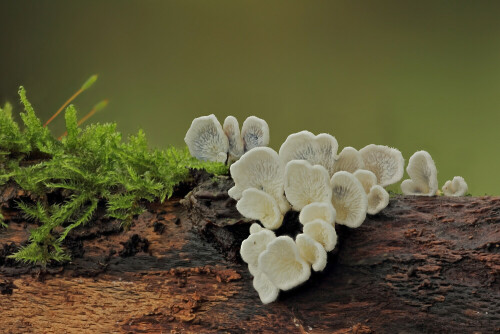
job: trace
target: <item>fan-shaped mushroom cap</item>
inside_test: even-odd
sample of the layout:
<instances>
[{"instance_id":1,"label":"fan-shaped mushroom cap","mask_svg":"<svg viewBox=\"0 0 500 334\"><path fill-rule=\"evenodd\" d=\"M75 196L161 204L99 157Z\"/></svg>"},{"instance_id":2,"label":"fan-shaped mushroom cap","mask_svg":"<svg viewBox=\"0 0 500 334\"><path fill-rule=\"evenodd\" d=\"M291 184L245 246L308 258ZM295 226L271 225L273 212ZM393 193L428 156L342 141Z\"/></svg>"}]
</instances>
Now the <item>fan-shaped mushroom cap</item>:
<instances>
[{"instance_id":1,"label":"fan-shaped mushroom cap","mask_svg":"<svg viewBox=\"0 0 500 334\"><path fill-rule=\"evenodd\" d=\"M242 258L249 266L250 271L253 275L258 264L258 258L260 254L264 251L270 242L276 238L275 234L269 230L265 229L261 231L250 235L242 243L240 249L240 254Z\"/></svg>"},{"instance_id":2,"label":"fan-shaped mushroom cap","mask_svg":"<svg viewBox=\"0 0 500 334\"><path fill-rule=\"evenodd\" d=\"M281 225L283 220L283 216L278 205L273 197L263 191L253 188L244 189L241 199L237 202L236 207L241 214L247 218L259 220L263 225L265 227L272 230L279 228Z\"/></svg>"},{"instance_id":3,"label":"fan-shaped mushroom cap","mask_svg":"<svg viewBox=\"0 0 500 334\"><path fill-rule=\"evenodd\" d=\"M241 135L243 142L244 148L245 153L255 147L261 147L268 146L270 137L269 132L269 127L266 121L254 116L249 116L244 122L242 126Z\"/></svg>"},{"instance_id":4,"label":"fan-shaped mushroom cap","mask_svg":"<svg viewBox=\"0 0 500 334\"><path fill-rule=\"evenodd\" d=\"M425 151L418 151L411 156L406 170L411 179L404 180L401 185L402 192L406 195L429 196L435 196L438 189L437 172L435 164L429 153Z\"/></svg>"},{"instance_id":5,"label":"fan-shaped mushroom cap","mask_svg":"<svg viewBox=\"0 0 500 334\"><path fill-rule=\"evenodd\" d=\"M323 133L316 136L307 130L289 135L288 137L282 145L279 151L279 157L285 167L289 161L296 160L307 160L313 165L320 165L326 168L330 176L333 175L338 147L337 140L331 135Z\"/></svg>"},{"instance_id":6,"label":"fan-shaped mushroom cap","mask_svg":"<svg viewBox=\"0 0 500 334\"><path fill-rule=\"evenodd\" d=\"M467 183L465 182L464 178L459 176L455 176L452 181L446 181L446 182L442 188L444 195L449 196L463 196L467 193L468 189Z\"/></svg>"},{"instance_id":7,"label":"fan-shaped mushroom cap","mask_svg":"<svg viewBox=\"0 0 500 334\"><path fill-rule=\"evenodd\" d=\"M330 184L328 171L322 165L316 165L312 166L308 161L302 160L293 160L288 162L285 169L285 180L284 187L286 198L292 205L293 209L299 211L305 206L314 202L330 202L331 200L332 192Z\"/></svg>"},{"instance_id":8,"label":"fan-shaped mushroom cap","mask_svg":"<svg viewBox=\"0 0 500 334\"><path fill-rule=\"evenodd\" d=\"M332 203L336 211L336 222L347 226L353 228L359 227L365 219L368 205L367 196L361 184L353 174L343 171L341 171L334 174L331 180L332 188Z\"/></svg>"},{"instance_id":9,"label":"fan-shaped mushroom cap","mask_svg":"<svg viewBox=\"0 0 500 334\"><path fill-rule=\"evenodd\" d=\"M299 215L299 221L304 225L308 223L317 219L320 219L333 225L336 217L336 212L331 202L326 203L322 202L315 202L307 205L303 207Z\"/></svg>"},{"instance_id":10,"label":"fan-shaped mushroom cap","mask_svg":"<svg viewBox=\"0 0 500 334\"><path fill-rule=\"evenodd\" d=\"M359 151L363 159L365 165L364 169L372 171L377 176L378 184L384 187L396 183L403 177L404 171L404 159L400 151L394 148L387 147L389 146L369 144Z\"/></svg>"},{"instance_id":11,"label":"fan-shaped mushroom cap","mask_svg":"<svg viewBox=\"0 0 500 334\"><path fill-rule=\"evenodd\" d=\"M374 185L371 189L368 195L368 206L367 213L373 215L378 213L386 207L389 203L389 195L387 191L383 187L379 185Z\"/></svg>"},{"instance_id":12,"label":"fan-shaped mushroom cap","mask_svg":"<svg viewBox=\"0 0 500 334\"><path fill-rule=\"evenodd\" d=\"M254 275L253 284L254 289L258 292L260 300L264 304L269 304L277 299L279 293L279 289L269 280L265 274L259 271Z\"/></svg>"},{"instance_id":13,"label":"fan-shaped mushroom cap","mask_svg":"<svg viewBox=\"0 0 500 334\"><path fill-rule=\"evenodd\" d=\"M273 285L282 290L289 290L299 285L307 280L310 276L310 266L300 255L298 248L293 239L287 236L279 236L268 244L266 250L259 255L258 264L259 269L266 275Z\"/></svg>"},{"instance_id":14,"label":"fan-shaped mushroom cap","mask_svg":"<svg viewBox=\"0 0 500 334\"><path fill-rule=\"evenodd\" d=\"M265 229L260 225L257 223L253 223L250 227L250 234L253 234L261 231Z\"/></svg>"},{"instance_id":15,"label":"fan-shaped mushroom cap","mask_svg":"<svg viewBox=\"0 0 500 334\"><path fill-rule=\"evenodd\" d=\"M228 192L229 196L237 200L241 198L243 191L249 188L254 188L262 190L273 197L277 202L281 212L284 213L289 210L289 205L284 196L284 169L278 158L278 154L270 148L266 147L257 147L246 153L236 162L230 166L230 172L235 184Z\"/></svg>"},{"instance_id":16,"label":"fan-shaped mushroom cap","mask_svg":"<svg viewBox=\"0 0 500 334\"><path fill-rule=\"evenodd\" d=\"M304 225L303 232L322 245L327 252L333 250L337 242L337 235L334 228L331 224L319 219L317 219Z\"/></svg>"},{"instance_id":17,"label":"fan-shaped mushroom cap","mask_svg":"<svg viewBox=\"0 0 500 334\"><path fill-rule=\"evenodd\" d=\"M327 261L327 254L323 246L308 235L306 234L299 234L296 238L296 243L302 258L312 265L313 270L318 271L322 271L326 267Z\"/></svg>"},{"instance_id":18,"label":"fan-shaped mushroom cap","mask_svg":"<svg viewBox=\"0 0 500 334\"><path fill-rule=\"evenodd\" d=\"M223 130L226 135L228 139L229 145L229 152L228 161L232 162L236 161L243 155L244 151L243 141L241 137L238 120L233 116L229 116L224 120Z\"/></svg>"},{"instance_id":19,"label":"fan-shaped mushroom cap","mask_svg":"<svg viewBox=\"0 0 500 334\"><path fill-rule=\"evenodd\" d=\"M187 132L184 139L192 156L200 160L211 161L226 162L227 158L227 153L229 149L229 141L215 115L211 114L212 115L195 118Z\"/></svg>"},{"instance_id":20,"label":"fan-shaped mushroom cap","mask_svg":"<svg viewBox=\"0 0 500 334\"><path fill-rule=\"evenodd\" d=\"M364 189L366 194L368 194L373 186L377 184L377 179L376 175L372 172L367 170L361 169L356 171L353 175L359 180L362 185Z\"/></svg>"},{"instance_id":21,"label":"fan-shaped mushroom cap","mask_svg":"<svg viewBox=\"0 0 500 334\"><path fill-rule=\"evenodd\" d=\"M334 165L334 173L338 171L346 171L352 173L360 169L364 169L364 163L360 153L355 148L351 147L345 147L338 156L336 161Z\"/></svg>"}]
</instances>

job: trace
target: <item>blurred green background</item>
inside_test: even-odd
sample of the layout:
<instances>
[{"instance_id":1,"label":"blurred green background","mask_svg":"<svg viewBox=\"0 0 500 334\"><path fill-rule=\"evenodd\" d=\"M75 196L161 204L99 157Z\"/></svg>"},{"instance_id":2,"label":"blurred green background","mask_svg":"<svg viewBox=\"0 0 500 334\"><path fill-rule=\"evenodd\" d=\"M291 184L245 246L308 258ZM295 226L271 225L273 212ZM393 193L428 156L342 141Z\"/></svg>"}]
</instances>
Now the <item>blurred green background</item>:
<instances>
[{"instance_id":1,"label":"blurred green background","mask_svg":"<svg viewBox=\"0 0 500 334\"><path fill-rule=\"evenodd\" d=\"M183 145L183 137L194 117L214 113L222 122L227 115L236 115L241 122L250 114L267 119L271 130L271 146L277 150L288 134L306 129L315 133L328 132L338 139L340 147L351 146L359 149L369 143L386 144L399 148L407 160L417 150L427 150L433 157L439 170L439 186L455 175L464 176L473 195L500 194L500 131L500 2L472 1L192 1L2 1L0 5L0 101L17 101L17 89L22 83L28 91L28 95L42 119L46 120L93 73L101 75L96 85L75 101L81 116L100 100L110 98L110 104L106 110L95 115L92 121L107 122L116 120L122 133L129 134L143 128L154 146ZM50 126L57 136L63 132L63 117Z\"/></svg>"}]
</instances>

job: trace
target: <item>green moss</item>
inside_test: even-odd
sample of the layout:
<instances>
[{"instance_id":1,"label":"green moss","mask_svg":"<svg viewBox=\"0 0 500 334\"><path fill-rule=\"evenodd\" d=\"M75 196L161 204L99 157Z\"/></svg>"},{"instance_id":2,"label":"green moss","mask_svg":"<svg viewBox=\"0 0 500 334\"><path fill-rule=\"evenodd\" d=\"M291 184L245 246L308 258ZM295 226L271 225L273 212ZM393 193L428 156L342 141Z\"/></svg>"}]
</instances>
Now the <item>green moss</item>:
<instances>
[{"instance_id":1,"label":"green moss","mask_svg":"<svg viewBox=\"0 0 500 334\"><path fill-rule=\"evenodd\" d=\"M22 262L45 264L50 261L62 261L70 259L63 249L63 241L71 230L90 221L93 217L98 205L105 205L107 217L119 219L126 228L131 224L132 218L144 211L143 202L163 201L171 196L176 186L189 178L189 169L205 169L212 174L225 174L229 170L223 163L203 162L191 157L187 148L149 149L145 135L142 131L123 142L121 134L116 129L116 124L92 124L83 128L77 127L77 111L71 104L65 111L67 135L61 141L57 140L36 116L32 106L27 99L25 90L21 86L19 93L25 112L21 114L23 125L22 129L12 118L12 107L7 103L0 111L0 185L10 181L17 183L21 188L38 196L40 200L34 204L19 202L19 207L28 218L38 223L39 227L30 231L29 243L11 257ZM44 199L46 194L57 192L64 195L64 200L59 203L49 203ZM4 225L1 215L0 224Z\"/></svg>"}]
</instances>

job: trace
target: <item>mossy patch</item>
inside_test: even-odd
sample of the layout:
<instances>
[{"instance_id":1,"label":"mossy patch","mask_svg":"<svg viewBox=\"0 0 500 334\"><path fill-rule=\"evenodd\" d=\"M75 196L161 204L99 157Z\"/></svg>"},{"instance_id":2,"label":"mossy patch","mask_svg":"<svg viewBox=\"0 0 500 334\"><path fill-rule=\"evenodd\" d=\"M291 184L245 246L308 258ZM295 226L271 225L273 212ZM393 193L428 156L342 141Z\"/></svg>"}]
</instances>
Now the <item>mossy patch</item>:
<instances>
[{"instance_id":1,"label":"mossy patch","mask_svg":"<svg viewBox=\"0 0 500 334\"><path fill-rule=\"evenodd\" d=\"M224 174L228 172L228 167L221 163L203 162L191 157L187 148L149 149L145 134L141 131L124 141L115 124L92 124L82 128L78 126L76 109L72 104L65 109L65 115L67 135L58 140L40 120L26 97L26 91L21 86L19 93L25 111L21 113L22 125L17 124L12 117L12 105L6 104L0 111L0 186L13 181L21 188L27 191L38 199L35 203L19 202L18 206L28 218L37 223L38 227L30 231L29 243L12 255L14 259L28 263L46 264L51 261L64 261L70 258L63 248L63 241L71 230L92 220L98 207L103 206L107 216L120 220L125 227L129 226L134 216L144 211L143 203L165 200L171 196L176 186L189 179L189 169L204 169L213 174ZM51 202L46 200L46 194L61 193L61 201ZM5 225L0 212L0 224Z\"/></svg>"}]
</instances>

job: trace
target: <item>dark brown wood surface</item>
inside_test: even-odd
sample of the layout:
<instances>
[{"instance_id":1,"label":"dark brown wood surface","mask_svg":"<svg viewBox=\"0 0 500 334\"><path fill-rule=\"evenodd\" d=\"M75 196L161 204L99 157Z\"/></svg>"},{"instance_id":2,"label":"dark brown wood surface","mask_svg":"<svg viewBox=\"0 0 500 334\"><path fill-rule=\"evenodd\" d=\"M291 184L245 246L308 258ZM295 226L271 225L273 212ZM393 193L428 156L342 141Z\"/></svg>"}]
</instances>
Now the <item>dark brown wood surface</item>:
<instances>
[{"instance_id":1,"label":"dark brown wood surface","mask_svg":"<svg viewBox=\"0 0 500 334\"><path fill-rule=\"evenodd\" d=\"M240 333L263 332L304 333L500 333L500 197L431 198L395 196L381 214L369 217L360 228L352 230L338 225L339 244L329 256L327 268L321 273L314 273L308 282L292 291L282 292L275 303L263 306L252 286L252 278L238 256L240 242L247 236L250 223L239 215L227 193L232 181L223 177L218 179L199 176L196 187L184 198L176 197L163 204L150 204L147 212L138 217L129 231L123 231L118 223L99 216L92 223L70 234L66 246L74 256L70 263L42 268L17 264L6 257L26 241L32 223L26 221L15 208L13 200L27 195L12 187L3 188L0 198L9 228L0 230L0 333ZM294 235L300 231L296 213L290 213L278 233Z\"/></svg>"}]
</instances>

